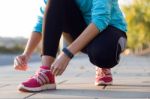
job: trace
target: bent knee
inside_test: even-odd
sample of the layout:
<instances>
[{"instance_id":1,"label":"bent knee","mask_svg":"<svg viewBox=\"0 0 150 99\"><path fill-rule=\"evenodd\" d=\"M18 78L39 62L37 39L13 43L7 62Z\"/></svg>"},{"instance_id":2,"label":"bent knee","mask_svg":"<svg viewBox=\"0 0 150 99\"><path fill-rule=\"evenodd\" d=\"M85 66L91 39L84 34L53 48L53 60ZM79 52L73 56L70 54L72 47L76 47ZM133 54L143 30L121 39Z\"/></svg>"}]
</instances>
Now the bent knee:
<instances>
[{"instance_id":1,"label":"bent knee","mask_svg":"<svg viewBox=\"0 0 150 99\"><path fill-rule=\"evenodd\" d=\"M99 48L89 49L91 50L87 52L89 53L87 53L89 57L91 63L102 68L111 68L118 64L119 63L121 50L119 46L118 45L118 49L114 51L113 52L110 48L109 50L105 49L97 49Z\"/></svg>"}]
</instances>

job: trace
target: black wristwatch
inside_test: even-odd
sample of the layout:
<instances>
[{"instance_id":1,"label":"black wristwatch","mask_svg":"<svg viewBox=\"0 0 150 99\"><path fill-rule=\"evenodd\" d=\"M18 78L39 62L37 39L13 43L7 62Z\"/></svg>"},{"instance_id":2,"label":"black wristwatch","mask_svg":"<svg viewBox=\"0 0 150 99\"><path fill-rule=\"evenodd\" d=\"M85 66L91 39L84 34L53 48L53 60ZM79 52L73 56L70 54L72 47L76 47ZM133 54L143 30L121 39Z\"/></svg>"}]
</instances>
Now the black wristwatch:
<instances>
[{"instance_id":1,"label":"black wristwatch","mask_svg":"<svg viewBox=\"0 0 150 99\"><path fill-rule=\"evenodd\" d=\"M66 55L71 59L75 56L66 48L62 48L64 49L62 50L65 54Z\"/></svg>"}]
</instances>

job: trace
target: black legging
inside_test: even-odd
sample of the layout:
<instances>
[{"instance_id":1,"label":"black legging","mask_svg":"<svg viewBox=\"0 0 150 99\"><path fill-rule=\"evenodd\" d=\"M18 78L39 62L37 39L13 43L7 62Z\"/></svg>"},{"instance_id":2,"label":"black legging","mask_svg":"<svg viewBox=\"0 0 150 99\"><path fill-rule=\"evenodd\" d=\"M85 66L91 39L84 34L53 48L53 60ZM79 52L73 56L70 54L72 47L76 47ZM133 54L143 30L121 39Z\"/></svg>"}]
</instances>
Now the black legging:
<instances>
[{"instance_id":1,"label":"black legging","mask_svg":"<svg viewBox=\"0 0 150 99\"><path fill-rule=\"evenodd\" d=\"M49 55L53 57L56 57L56 55L58 48L59 43L62 32L68 33L72 34L71 35L74 39L78 37L82 31L86 28L86 25L82 16L79 10L76 5L75 6L74 0L49 0L47 7L45 13L46 11L43 29L44 36L43 49L43 55Z\"/></svg>"},{"instance_id":2,"label":"black legging","mask_svg":"<svg viewBox=\"0 0 150 99\"><path fill-rule=\"evenodd\" d=\"M64 32L68 33L75 39L78 37L87 26L87 25L84 20L80 10L78 8L74 0L49 0L47 6L44 17L43 30L43 45L42 54L54 57L56 57L57 52L60 39L62 32ZM125 38L126 36L124 32L114 27L110 26L108 26L107 29L102 32L93 40L85 47L83 51L89 56L90 60L93 64L103 68L110 68L114 66L118 63L120 52L121 54L121 48L119 44L118 45L118 40L120 37L124 37Z\"/></svg>"}]
</instances>

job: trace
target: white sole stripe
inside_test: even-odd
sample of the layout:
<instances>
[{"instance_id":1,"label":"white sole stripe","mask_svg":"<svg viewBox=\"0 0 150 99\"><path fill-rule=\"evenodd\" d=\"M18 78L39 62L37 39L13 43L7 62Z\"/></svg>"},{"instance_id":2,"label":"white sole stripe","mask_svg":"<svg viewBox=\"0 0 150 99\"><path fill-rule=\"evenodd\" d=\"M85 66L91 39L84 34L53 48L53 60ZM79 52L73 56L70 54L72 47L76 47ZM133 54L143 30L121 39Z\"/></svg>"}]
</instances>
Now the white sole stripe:
<instances>
[{"instance_id":1,"label":"white sole stripe","mask_svg":"<svg viewBox=\"0 0 150 99\"><path fill-rule=\"evenodd\" d=\"M35 91L39 91L51 89L56 89L56 84L46 84L40 87L32 88L27 87L21 84L21 85L18 86L19 91L20 90L33 91L34 92Z\"/></svg>"},{"instance_id":2,"label":"white sole stripe","mask_svg":"<svg viewBox=\"0 0 150 99\"><path fill-rule=\"evenodd\" d=\"M99 82L95 82L95 86L102 85L112 85L112 82L108 82L100 81Z\"/></svg>"}]
</instances>

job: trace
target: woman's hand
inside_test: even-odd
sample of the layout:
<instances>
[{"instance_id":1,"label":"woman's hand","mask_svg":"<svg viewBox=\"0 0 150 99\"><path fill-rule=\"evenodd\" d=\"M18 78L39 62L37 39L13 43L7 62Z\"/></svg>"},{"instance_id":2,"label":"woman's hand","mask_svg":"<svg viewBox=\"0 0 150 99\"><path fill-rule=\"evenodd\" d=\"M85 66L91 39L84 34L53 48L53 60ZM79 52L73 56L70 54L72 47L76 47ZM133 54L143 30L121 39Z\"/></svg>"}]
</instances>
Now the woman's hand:
<instances>
[{"instance_id":1,"label":"woman's hand","mask_svg":"<svg viewBox=\"0 0 150 99\"><path fill-rule=\"evenodd\" d=\"M65 70L68 64L71 59L62 52L61 53L56 59L51 66L52 73L57 76L62 74Z\"/></svg>"},{"instance_id":2,"label":"woman's hand","mask_svg":"<svg viewBox=\"0 0 150 99\"><path fill-rule=\"evenodd\" d=\"M29 56L28 56L24 54L17 56L14 60L14 69L17 70L26 71L28 68L27 63L29 59Z\"/></svg>"}]
</instances>

